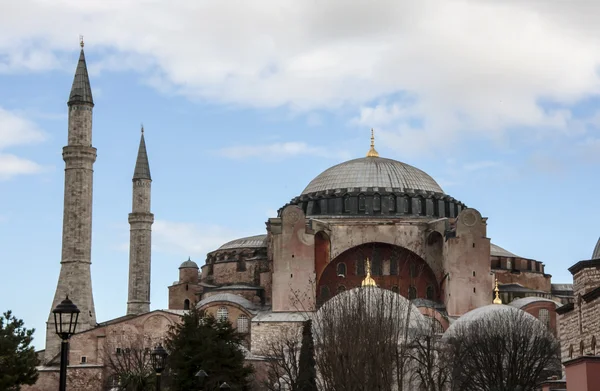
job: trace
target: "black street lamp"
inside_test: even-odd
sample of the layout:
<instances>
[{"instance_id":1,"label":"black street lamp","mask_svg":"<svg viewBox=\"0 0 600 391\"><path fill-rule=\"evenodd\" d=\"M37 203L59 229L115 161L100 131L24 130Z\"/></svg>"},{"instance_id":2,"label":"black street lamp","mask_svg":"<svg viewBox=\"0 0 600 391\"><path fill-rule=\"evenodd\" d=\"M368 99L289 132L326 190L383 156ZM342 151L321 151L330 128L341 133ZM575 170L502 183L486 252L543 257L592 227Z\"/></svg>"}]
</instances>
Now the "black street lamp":
<instances>
[{"instance_id":1,"label":"black street lamp","mask_svg":"<svg viewBox=\"0 0 600 391\"><path fill-rule=\"evenodd\" d=\"M168 354L160 343L153 351L151 354L151 358L152 364L156 374L156 391L160 391L161 387L161 374L165 367L166 361Z\"/></svg>"},{"instance_id":2,"label":"black street lamp","mask_svg":"<svg viewBox=\"0 0 600 391\"><path fill-rule=\"evenodd\" d=\"M225 381L224 384L223 382L219 388L221 390L230 390L231 388Z\"/></svg>"},{"instance_id":3,"label":"black street lamp","mask_svg":"<svg viewBox=\"0 0 600 391\"><path fill-rule=\"evenodd\" d=\"M66 372L68 359L69 343L69 339L75 332L80 311L74 303L70 300L67 295L65 300L64 300L53 310L56 333L61 339L61 353L60 368L59 391L66 391Z\"/></svg>"},{"instance_id":4,"label":"black street lamp","mask_svg":"<svg viewBox=\"0 0 600 391\"><path fill-rule=\"evenodd\" d=\"M200 369L195 375L199 380L200 388L200 390L202 390L204 386L206 379L208 376L208 375L204 370Z\"/></svg>"}]
</instances>

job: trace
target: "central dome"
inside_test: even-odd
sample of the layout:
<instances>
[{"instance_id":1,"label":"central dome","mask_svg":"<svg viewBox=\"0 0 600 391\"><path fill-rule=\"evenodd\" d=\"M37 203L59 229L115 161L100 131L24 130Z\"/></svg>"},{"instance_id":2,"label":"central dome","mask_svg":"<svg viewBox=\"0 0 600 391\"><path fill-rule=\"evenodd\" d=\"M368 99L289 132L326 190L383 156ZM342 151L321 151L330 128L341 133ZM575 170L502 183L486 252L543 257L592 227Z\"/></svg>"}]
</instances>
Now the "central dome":
<instances>
[{"instance_id":1,"label":"central dome","mask_svg":"<svg viewBox=\"0 0 600 391\"><path fill-rule=\"evenodd\" d=\"M332 167L324 171L309 183L302 193L304 195L329 190L355 188L371 188L375 187L385 189L399 189L399 191L416 190L444 194L443 190L433 178L423 171L410 165L391 159L370 156L351 160Z\"/></svg>"}]
</instances>

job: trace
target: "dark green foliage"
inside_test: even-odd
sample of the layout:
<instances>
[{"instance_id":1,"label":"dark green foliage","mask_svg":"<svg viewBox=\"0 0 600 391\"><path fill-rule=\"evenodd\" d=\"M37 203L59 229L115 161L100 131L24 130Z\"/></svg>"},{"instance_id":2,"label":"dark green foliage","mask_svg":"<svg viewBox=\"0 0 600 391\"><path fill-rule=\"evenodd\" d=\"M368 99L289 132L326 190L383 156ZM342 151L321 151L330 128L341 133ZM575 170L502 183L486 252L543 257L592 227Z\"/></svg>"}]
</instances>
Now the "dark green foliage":
<instances>
[{"instance_id":1,"label":"dark green foliage","mask_svg":"<svg viewBox=\"0 0 600 391\"><path fill-rule=\"evenodd\" d=\"M21 385L32 385L37 381L38 375L36 367L40 363L33 347L30 345L33 339L34 329L25 329L23 321L12 316L11 311L6 311L0 319L0 390L6 390L8 391L19 390Z\"/></svg>"},{"instance_id":2,"label":"dark green foliage","mask_svg":"<svg viewBox=\"0 0 600 391\"><path fill-rule=\"evenodd\" d=\"M300 352L298 378L297 383L299 391L317 391L316 378L316 366L314 354L314 343L312 335L312 323L310 319L304 322L302 336L302 343Z\"/></svg>"},{"instance_id":3,"label":"dark green foliage","mask_svg":"<svg viewBox=\"0 0 600 391\"><path fill-rule=\"evenodd\" d=\"M202 368L208 375L203 387L208 390L217 389L220 384L226 382L230 385L232 390L245 390L249 385L249 375L253 372L251 367L244 366L244 354L240 347L244 337L234 329L228 321L218 321L212 316L196 309L192 308L183 318L181 323L171 327L166 342L166 348L169 353L167 372L171 380L171 390L178 391L200 390L200 384L195 375Z\"/></svg>"}]
</instances>

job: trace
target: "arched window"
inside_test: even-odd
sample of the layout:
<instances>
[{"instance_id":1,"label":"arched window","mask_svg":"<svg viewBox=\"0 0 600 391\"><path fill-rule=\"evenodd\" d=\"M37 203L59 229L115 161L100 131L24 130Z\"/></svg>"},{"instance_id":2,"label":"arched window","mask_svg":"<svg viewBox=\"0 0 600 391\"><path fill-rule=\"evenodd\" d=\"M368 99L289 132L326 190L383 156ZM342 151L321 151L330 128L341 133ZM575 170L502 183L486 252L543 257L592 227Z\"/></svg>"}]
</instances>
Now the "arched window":
<instances>
[{"instance_id":1,"label":"arched window","mask_svg":"<svg viewBox=\"0 0 600 391\"><path fill-rule=\"evenodd\" d=\"M411 263L409 267L410 278L416 278L417 274L416 273L416 265L413 263Z\"/></svg>"},{"instance_id":2,"label":"arched window","mask_svg":"<svg viewBox=\"0 0 600 391\"><path fill-rule=\"evenodd\" d=\"M426 299L430 300L434 300L434 289L432 285L428 285L426 289Z\"/></svg>"},{"instance_id":3,"label":"arched window","mask_svg":"<svg viewBox=\"0 0 600 391\"><path fill-rule=\"evenodd\" d=\"M509 259L507 259L506 263L506 267L508 270L512 270L512 261Z\"/></svg>"},{"instance_id":4,"label":"arched window","mask_svg":"<svg viewBox=\"0 0 600 391\"><path fill-rule=\"evenodd\" d=\"M189 290L189 286L190 285L186 284L185 289L187 292Z\"/></svg>"},{"instance_id":5,"label":"arched window","mask_svg":"<svg viewBox=\"0 0 600 391\"><path fill-rule=\"evenodd\" d=\"M217 311L217 316L216 316L218 321L227 321L228 319L228 309L225 307L219 307Z\"/></svg>"},{"instance_id":6,"label":"arched window","mask_svg":"<svg viewBox=\"0 0 600 391\"><path fill-rule=\"evenodd\" d=\"M434 334L442 334L444 333L444 329L442 324L439 320L434 317L430 316L426 316L426 317L430 322L430 327Z\"/></svg>"},{"instance_id":7,"label":"arched window","mask_svg":"<svg viewBox=\"0 0 600 391\"><path fill-rule=\"evenodd\" d=\"M383 273L382 261L380 257L377 255L373 257L371 274L374 276L381 276Z\"/></svg>"},{"instance_id":8,"label":"arched window","mask_svg":"<svg viewBox=\"0 0 600 391\"><path fill-rule=\"evenodd\" d=\"M351 200L349 195L345 195L344 198L344 212L346 213L350 213L351 211Z\"/></svg>"},{"instance_id":9,"label":"arched window","mask_svg":"<svg viewBox=\"0 0 600 391\"><path fill-rule=\"evenodd\" d=\"M338 277L345 277L346 275L346 264L342 262L337 264L337 273Z\"/></svg>"},{"instance_id":10,"label":"arched window","mask_svg":"<svg viewBox=\"0 0 600 391\"><path fill-rule=\"evenodd\" d=\"M580 355L582 356L584 355L584 351L585 345L584 347L584 342L583 339L580 343Z\"/></svg>"},{"instance_id":11,"label":"arched window","mask_svg":"<svg viewBox=\"0 0 600 391\"><path fill-rule=\"evenodd\" d=\"M591 351L593 355L596 355L596 337L594 336L592 336L591 345Z\"/></svg>"},{"instance_id":12,"label":"arched window","mask_svg":"<svg viewBox=\"0 0 600 391\"><path fill-rule=\"evenodd\" d=\"M379 212L381 209L381 199L379 194L375 194L373 200L373 209L375 212Z\"/></svg>"},{"instance_id":13,"label":"arched window","mask_svg":"<svg viewBox=\"0 0 600 391\"><path fill-rule=\"evenodd\" d=\"M398 275L398 259L393 258L391 259L390 260L390 275Z\"/></svg>"},{"instance_id":14,"label":"arched window","mask_svg":"<svg viewBox=\"0 0 600 391\"><path fill-rule=\"evenodd\" d=\"M389 197L388 211L392 213L396 211L396 196L392 194Z\"/></svg>"},{"instance_id":15,"label":"arched window","mask_svg":"<svg viewBox=\"0 0 600 391\"><path fill-rule=\"evenodd\" d=\"M399 293L399 287L396 285L395 285L391 288L392 292L397 293Z\"/></svg>"},{"instance_id":16,"label":"arched window","mask_svg":"<svg viewBox=\"0 0 600 391\"><path fill-rule=\"evenodd\" d=\"M249 330L249 318L245 315L240 315L237 320L237 331L241 333L247 333Z\"/></svg>"},{"instance_id":17,"label":"arched window","mask_svg":"<svg viewBox=\"0 0 600 391\"><path fill-rule=\"evenodd\" d=\"M365 201L365 196L364 194L360 194L359 196L358 203L358 208L359 212L364 212L366 208Z\"/></svg>"},{"instance_id":18,"label":"arched window","mask_svg":"<svg viewBox=\"0 0 600 391\"><path fill-rule=\"evenodd\" d=\"M410 300L418 298L417 297L417 290L415 286L410 286L408 292L408 297Z\"/></svg>"},{"instance_id":19,"label":"arched window","mask_svg":"<svg viewBox=\"0 0 600 391\"><path fill-rule=\"evenodd\" d=\"M548 309L540 309L538 315L538 319L548 328L550 328L550 318Z\"/></svg>"},{"instance_id":20,"label":"arched window","mask_svg":"<svg viewBox=\"0 0 600 391\"><path fill-rule=\"evenodd\" d=\"M359 276L364 276L365 274L365 261L361 259L360 259L356 261L356 275Z\"/></svg>"},{"instance_id":21,"label":"arched window","mask_svg":"<svg viewBox=\"0 0 600 391\"><path fill-rule=\"evenodd\" d=\"M190 302L189 299L185 299L184 302L184 310L189 310L190 306Z\"/></svg>"},{"instance_id":22,"label":"arched window","mask_svg":"<svg viewBox=\"0 0 600 391\"><path fill-rule=\"evenodd\" d=\"M569 350L569 358L571 359L573 358L574 350L572 345L570 345Z\"/></svg>"},{"instance_id":23,"label":"arched window","mask_svg":"<svg viewBox=\"0 0 600 391\"><path fill-rule=\"evenodd\" d=\"M337 293L340 293L345 291L346 289L347 288L343 285L339 285L337 288Z\"/></svg>"}]
</instances>

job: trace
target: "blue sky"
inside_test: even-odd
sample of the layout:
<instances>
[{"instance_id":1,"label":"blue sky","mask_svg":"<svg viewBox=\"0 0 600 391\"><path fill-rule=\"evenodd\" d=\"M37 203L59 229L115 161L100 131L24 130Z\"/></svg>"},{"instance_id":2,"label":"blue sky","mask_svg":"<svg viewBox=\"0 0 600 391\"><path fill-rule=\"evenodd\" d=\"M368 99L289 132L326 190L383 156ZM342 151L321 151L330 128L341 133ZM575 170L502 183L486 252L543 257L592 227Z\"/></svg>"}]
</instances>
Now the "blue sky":
<instances>
[{"instance_id":1,"label":"blue sky","mask_svg":"<svg viewBox=\"0 0 600 391\"><path fill-rule=\"evenodd\" d=\"M589 258L600 233L597 200L600 189L597 173L600 162L599 27L587 16L600 12L591 2L513 2L470 1L371 2L212 2L180 1L176 7L165 1L59 1L51 3L26 0L4 4L0 19L0 258L4 277L0 289L0 310L10 309L37 330L36 347L43 347L45 325L60 267L64 165L61 154L67 135L67 100L79 52L78 35L85 34L87 59L95 102L93 144L99 151L95 166L92 265L94 296L99 321L123 315L126 308L129 228L126 217L131 208L131 181L139 139L140 123L144 124L153 180L154 240L151 308L167 307L167 286L177 279L179 264L190 256L201 264L206 253L233 238L265 232L265 221L327 167L367 153L371 126L375 128L377 149L382 156L403 161L425 170L450 194L488 217L488 235L493 242L515 253L544 262L554 282L571 282L567 268L577 261Z\"/></svg>"}]
</instances>

